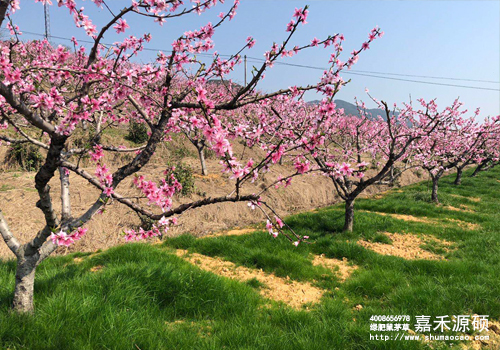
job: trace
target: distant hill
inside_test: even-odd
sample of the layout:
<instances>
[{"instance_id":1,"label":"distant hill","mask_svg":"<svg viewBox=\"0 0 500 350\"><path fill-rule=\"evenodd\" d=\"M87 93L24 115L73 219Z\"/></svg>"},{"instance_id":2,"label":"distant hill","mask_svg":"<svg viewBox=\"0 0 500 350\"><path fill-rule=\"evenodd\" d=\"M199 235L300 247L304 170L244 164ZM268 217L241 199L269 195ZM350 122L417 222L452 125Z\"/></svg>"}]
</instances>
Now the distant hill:
<instances>
[{"instance_id":1,"label":"distant hill","mask_svg":"<svg viewBox=\"0 0 500 350\"><path fill-rule=\"evenodd\" d=\"M358 115L358 111L356 105L352 103L342 100L338 99L334 101L337 107L338 108L343 108L346 115ZM385 121L386 112L380 109L375 108L373 109L367 109L367 112L371 114L373 118L377 117L378 115L382 116ZM320 101L318 100L315 100L307 102L309 104L316 105L320 103Z\"/></svg>"},{"instance_id":2,"label":"distant hill","mask_svg":"<svg viewBox=\"0 0 500 350\"><path fill-rule=\"evenodd\" d=\"M233 89L237 91L241 90L243 87L243 86L237 83L230 81L224 81L224 82L219 79L212 79L207 81L207 85L211 85L209 84L216 85L223 85L229 87L229 86Z\"/></svg>"}]
</instances>

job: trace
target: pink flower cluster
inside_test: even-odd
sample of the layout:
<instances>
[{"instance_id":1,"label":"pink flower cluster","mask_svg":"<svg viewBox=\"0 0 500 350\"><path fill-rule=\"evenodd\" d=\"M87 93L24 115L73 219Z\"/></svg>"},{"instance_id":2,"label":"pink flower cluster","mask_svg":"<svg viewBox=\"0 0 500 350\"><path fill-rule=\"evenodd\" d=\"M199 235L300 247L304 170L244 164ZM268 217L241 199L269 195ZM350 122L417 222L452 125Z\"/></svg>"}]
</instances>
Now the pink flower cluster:
<instances>
[{"instance_id":1,"label":"pink flower cluster","mask_svg":"<svg viewBox=\"0 0 500 350\"><path fill-rule=\"evenodd\" d=\"M69 234L63 231L61 231L58 233L52 233L50 237L53 243L60 246L64 246L68 247L74 243L74 242L79 240L86 234L87 230L88 229L80 227L76 229L76 230Z\"/></svg>"},{"instance_id":2,"label":"pink flower cluster","mask_svg":"<svg viewBox=\"0 0 500 350\"><path fill-rule=\"evenodd\" d=\"M182 185L178 182L173 173L174 168L165 171L167 179L162 179L160 185L153 181L146 181L143 175L137 176L134 179L134 183L139 190L143 193L148 200L150 205L153 204L159 207L164 212L170 209L172 205L172 198L176 192L182 191Z\"/></svg>"},{"instance_id":3,"label":"pink flower cluster","mask_svg":"<svg viewBox=\"0 0 500 350\"><path fill-rule=\"evenodd\" d=\"M142 227L137 231L133 229L125 230L124 232L126 242L142 240L149 238L160 236L167 233L171 225L177 224L177 218L168 218L163 217L155 224L153 224L151 229L145 231Z\"/></svg>"}]
</instances>

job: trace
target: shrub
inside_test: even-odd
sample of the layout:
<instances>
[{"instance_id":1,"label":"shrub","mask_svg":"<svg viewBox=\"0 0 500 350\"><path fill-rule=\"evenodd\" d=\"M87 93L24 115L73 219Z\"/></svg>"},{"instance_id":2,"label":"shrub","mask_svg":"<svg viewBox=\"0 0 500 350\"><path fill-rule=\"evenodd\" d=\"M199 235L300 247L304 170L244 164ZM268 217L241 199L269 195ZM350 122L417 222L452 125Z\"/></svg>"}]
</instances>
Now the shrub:
<instances>
[{"instance_id":1,"label":"shrub","mask_svg":"<svg viewBox=\"0 0 500 350\"><path fill-rule=\"evenodd\" d=\"M191 157L195 157L195 153L193 151L182 145L177 145L172 151L172 155L175 159L179 159L180 160L184 158Z\"/></svg>"},{"instance_id":2,"label":"shrub","mask_svg":"<svg viewBox=\"0 0 500 350\"><path fill-rule=\"evenodd\" d=\"M125 138L126 139L137 144L141 144L147 141L149 137L148 132L147 126L143 123L131 122L129 125L129 131Z\"/></svg>"},{"instance_id":3,"label":"shrub","mask_svg":"<svg viewBox=\"0 0 500 350\"><path fill-rule=\"evenodd\" d=\"M16 164L26 171L37 171L43 164L44 157L40 152L38 147L30 143L23 143L19 144L15 144L7 151L6 158L6 162L12 164Z\"/></svg>"},{"instance_id":4,"label":"shrub","mask_svg":"<svg viewBox=\"0 0 500 350\"><path fill-rule=\"evenodd\" d=\"M178 182L182 185L181 196L185 196L189 195L194 192L194 183L193 170L190 166L180 162L178 162L174 168L173 173ZM167 181L170 181L170 172L167 176ZM172 165L168 164L167 165L168 168L172 168Z\"/></svg>"}]
</instances>

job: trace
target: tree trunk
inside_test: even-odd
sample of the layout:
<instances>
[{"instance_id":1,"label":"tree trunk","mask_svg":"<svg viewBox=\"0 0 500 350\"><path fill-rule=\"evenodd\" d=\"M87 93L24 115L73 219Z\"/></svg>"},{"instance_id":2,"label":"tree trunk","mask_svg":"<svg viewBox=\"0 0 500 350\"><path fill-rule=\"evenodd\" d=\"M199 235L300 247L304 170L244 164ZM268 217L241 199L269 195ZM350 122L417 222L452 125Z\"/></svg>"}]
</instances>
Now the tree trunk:
<instances>
[{"instance_id":1,"label":"tree trunk","mask_svg":"<svg viewBox=\"0 0 500 350\"><path fill-rule=\"evenodd\" d=\"M432 185L432 191L431 200L437 204L439 203L438 196L438 185L439 177L433 177L432 180L433 184Z\"/></svg>"},{"instance_id":2,"label":"tree trunk","mask_svg":"<svg viewBox=\"0 0 500 350\"><path fill-rule=\"evenodd\" d=\"M454 185L460 185L462 180L462 176L463 170L462 168L457 168L457 173L454 183Z\"/></svg>"},{"instance_id":3,"label":"tree trunk","mask_svg":"<svg viewBox=\"0 0 500 350\"><path fill-rule=\"evenodd\" d=\"M34 291L35 269L36 271L37 262L32 258L18 258L15 280L15 286L13 304L13 310L19 313L32 313L34 309L33 301Z\"/></svg>"},{"instance_id":4,"label":"tree trunk","mask_svg":"<svg viewBox=\"0 0 500 350\"><path fill-rule=\"evenodd\" d=\"M61 200L62 212L61 221L68 221L71 217L71 211L70 192L69 187L70 189L69 174L65 172L68 170L62 167L59 167L60 178L61 186Z\"/></svg>"},{"instance_id":5,"label":"tree trunk","mask_svg":"<svg viewBox=\"0 0 500 350\"><path fill-rule=\"evenodd\" d=\"M484 161L479 164L471 175L471 177L473 177L477 176L478 173L483 169L486 164L486 161L485 163Z\"/></svg>"},{"instance_id":6,"label":"tree trunk","mask_svg":"<svg viewBox=\"0 0 500 350\"><path fill-rule=\"evenodd\" d=\"M195 148L197 148L201 165L201 172L204 176L208 175L204 153L204 147L202 146L198 146Z\"/></svg>"},{"instance_id":7,"label":"tree trunk","mask_svg":"<svg viewBox=\"0 0 500 350\"><path fill-rule=\"evenodd\" d=\"M345 221L343 231L346 232L352 232L353 230L354 216L354 199L348 199L345 203Z\"/></svg>"}]
</instances>

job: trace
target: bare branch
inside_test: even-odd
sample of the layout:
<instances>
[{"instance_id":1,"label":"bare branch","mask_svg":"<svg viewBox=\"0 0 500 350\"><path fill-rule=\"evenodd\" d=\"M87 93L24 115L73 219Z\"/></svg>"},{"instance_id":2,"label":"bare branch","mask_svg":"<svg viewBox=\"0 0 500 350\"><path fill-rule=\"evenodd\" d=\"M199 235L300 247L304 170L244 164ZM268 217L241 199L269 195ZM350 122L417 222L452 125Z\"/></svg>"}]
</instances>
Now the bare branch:
<instances>
[{"instance_id":1,"label":"bare branch","mask_svg":"<svg viewBox=\"0 0 500 350\"><path fill-rule=\"evenodd\" d=\"M127 96L127 97L134 107L143 118L148 125L152 130L153 126L151 122L148 117L147 113L144 110L134 98L130 95Z\"/></svg>"},{"instance_id":2,"label":"bare branch","mask_svg":"<svg viewBox=\"0 0 500 350\"><path fill-rule=\"evenodd\" d=\"M235 196L210 197L197 201L180 205L172 210L160 214L156 214L134 203L129 199L124 197L117 193L113 193L111 196L120 203L125 205L131 209L154 220L158 220L163 217L167 217L182 213L187 210L211 204L226 202L232 202L258 200L259 196L257 195ZM96 178L84 170L67 161L63 161L62 165L84 178L95 187L103 191L105 189ZM91 209L95 213L107 200L106 196L101 195L92 208L80 218L75 221L71 226L79 222L83 223L89 220L93 214L90 213Z\"/></svg>"},{"instance_id":3,"label":"bare branch","mask_svg":"<svg viewBox=\"0 0 500 350\"><path fill-rule=\"evenodd\" d=\"M13 123L10 119L6 118L9 123L25 138L23 139L14 139L4 135L0 135L0 140L3 140L11 143L18 144L25 143L29 142L37 146L47 150L49 149L49 146L27 135L20 127Z\"/></svg>"},{"instance_id":4,"label":"bare branch","mask_svg":"<svg viewBox=\"0 0 500 350\"><path fill-rule=\"evenodd\" d=\"M2 236L5 242L11 251L17 256L17 255L20 245L19 241L16 239L10 230L1 210L0 211L0 233Z\"/></svg>"},{"instance_id":5,"label":"bare branch","mask_svg":"<svg viewBox=\"0 0 500 350\"><path fill-rule=\"evenodd\" d=\"M103 145L101 146L103 150L111 152L124 153L136 152L142 150L147 146L145 145L141 146L132 148L123 148L112 146ZM81 154L86 152L89 150L86 148L77 148L75 149L71 149L67 152L64 154L69 155Z\"/></svg>"}]
</instances>

